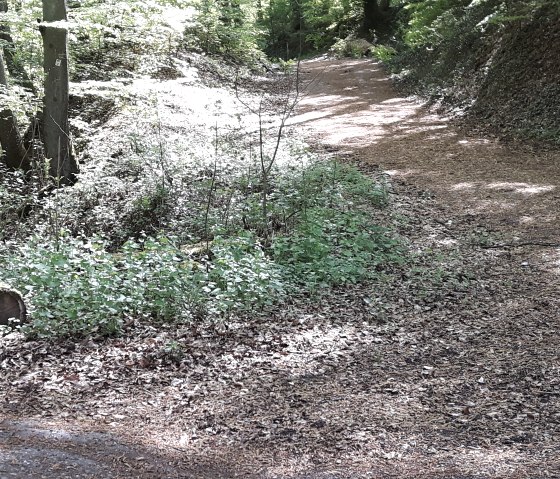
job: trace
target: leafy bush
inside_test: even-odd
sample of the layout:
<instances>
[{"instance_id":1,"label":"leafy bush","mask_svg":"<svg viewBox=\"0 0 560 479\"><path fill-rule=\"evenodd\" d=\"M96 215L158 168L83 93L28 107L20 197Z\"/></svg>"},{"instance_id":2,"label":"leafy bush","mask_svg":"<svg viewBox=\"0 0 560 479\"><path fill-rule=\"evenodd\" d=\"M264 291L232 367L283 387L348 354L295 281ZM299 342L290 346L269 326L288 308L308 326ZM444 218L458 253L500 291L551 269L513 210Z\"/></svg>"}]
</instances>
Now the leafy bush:
<instances>
[{"instance_id":1,"label":"leafy bush","mask_svg":"<svg viewBox=\"0 0 560 479\"><path fill-rule=\"evenodd\" d=\"M234 311L257 310L273 304L279 300L283 295L285 287L280 267L270 258L266 254L261 245L248 233L232 239L219 239L213 242L212 249L213 258L209 266L208 280L202 289L208 296L208 313L212 315L225 316Z\"/></svg>"},{"instance_id":2,"label":"leafy bush","mask_svg":"<svg viewBox=\"0 0 560 479\"><path fill-rule=\"evenodd\" d=\"M28 243L0 256L0 264L5 279L23 288L31 306L32 323L26 327L29 335L41 337L92 334L111 335L119 332L127 319L146 317L158 319L180 319L184 312L183 307L187 300L185 296L185 278L193 274L180 262L175 250L164 241L148 240L142 243L128 242L119 254L107 253L105 242L100 239L84 240L62 237L55 241L33 236Z\"/></svg>"},{"instance_id":3,"label":"leafy bush","mask_svg":"<svg viewBox=\"0 0 560 479\"><path fill-rule=\"evenodd\" d=\"M397 243L384 228L376 226L374 210L386 204L387 194L383 184L373 182L353 166L336 161L316 163L301 171L299 176L281 196L283 200L284 215L292 218L293 226L274 238L272 246L273 256L276 262L283 266L294 284L300 289L313 291L319 288L336 284L354 283L371 276L382 262L399 260Z\"/></svg>"},{"instance_id":4,"label":"leafy bush","mask_svg":"<svg viewBox=\"0 0 560 479\"><path fill-rule=\"evenodd\" d=\"M374 57L383 62L388 62L397 54L397 50L392 47L384 45L377 45L373 47L372 52Z\"/></svg>"},{"instance_id":5,"label":"leafy bush","mask_svg":"<svg viewBox=\"0 0 560 479\"><path fill-rule=\"evenodd\" d=\"M36 234L25 242L7 234L9 247L0 253L0 269L4 279L25 292L32 320L25 330L28 335L44 337L119 334L125 325L138 320L171 322L203 320L222 321L236 314L277 306L288 291L315 292L325 286L356 282L372 276L382 263L398 259L398 248L388 232L377 226L376 211L388 202L384 182L368 178L355 167L334 160L315 161L302 149L293 145L272 166L265 183L258 163L241 164L231 143L222 154L228 161L218 164L208 157L173 163L167 159L159 138L146 134L141 145L136 143L116 159L109 157L84 172L76 185L59 189L37 203L31 214L21 222L23 228ZM7 189L4 210L10 214L11 195Z\"/></svg>"},{"instance_id":6,"label":"leafy bush","mask_svg":"<svg viewBox=\"0 0 560 479\"><path fill-rule=\"evenodd\" d=\"M85 0L78 2L71 2L68 9L68 16L70 21L69 36L70 73L74 80L94 79L98 80L132 75L138 69L150 69L159 62L153 60L168 56L178 48L182 39L181 33L173 24L177 22L170 18L169 12L180 18L188 14L186 1L180 0L173 2L165 0L155 0L148 2L141 0L113 0L109 2L101 0ZM41 37L37 34L36 19L42 18L41 0L10 2L10 9L5 17L15 41L15 58L28 72L39 92L43 78Z\"/></svg>"},{"instance_id":7,"label":"leafy bush","mask_svg":"<svg viewBox=\"0 0 560 479\"><path fill-rule=\"evenodd\" d=\"M265 51L272 56L279 57L286 59L299 57L304 54L314 51L323 51L327 49L339 38L344 38L353 33L359 24L363 8L361 2L344 0L340 1L322 0L304 1L282 0L271 0L263 18L260 24L266 32L265 41Z\"/></svg>"},{"instance_id":8,"label":"leafy bush","mask_svg":"<svg viewBox=\"0 0 560 479\"><path fill-rule=\"evenodd\" d=\"M354 211L342 212L326 208L312 208L307 214L305 219L291 236L276 236L273 245L274 259L283 266L298 289L313 291L336 284L355 283L371 276L375 271L377 266L389 260L398 260L400 256L394 252L398 243L388 235L386 229L371 225L371 218L364 214L358 214Z\"/></svg>"},{"instance_id":9,"label":"leafy bush","mask_svg":"<svg viewBox=\"0 0 560 479\"><path fill-rule=\"evenodd\" d=\"M211 260L206 257L194 260L183 254L170 239L163 237L127 242L118 253L108 253L106 242L100 239L85 240L62 237L55 241L34 237L26 244L0 255L0 265L5 280L24 289L33 321L24 327L27 335L42 337L97 334L102 335L118 334L126 322L142 318L160 321L188 321L205 316L217 320L243 310L261 308L274 302L282 295L283 288L278 268L248 234L245 238L216 241L211 250Z\"/></svg>"},{"instance_id":10,"label":"leafy bush","mask_svg":"<svg viewBox=\"0 0 560 479\"><path fill-rule=\"evenodd\" d=\"M158 233L167 221L171 213L173 200L170 189L160 183L158 183L145 191L131 202L123 218L123 225L125 229L121 232L125 238L136 238L145 233L153 235Z\"/></svg>"}]
</instances>

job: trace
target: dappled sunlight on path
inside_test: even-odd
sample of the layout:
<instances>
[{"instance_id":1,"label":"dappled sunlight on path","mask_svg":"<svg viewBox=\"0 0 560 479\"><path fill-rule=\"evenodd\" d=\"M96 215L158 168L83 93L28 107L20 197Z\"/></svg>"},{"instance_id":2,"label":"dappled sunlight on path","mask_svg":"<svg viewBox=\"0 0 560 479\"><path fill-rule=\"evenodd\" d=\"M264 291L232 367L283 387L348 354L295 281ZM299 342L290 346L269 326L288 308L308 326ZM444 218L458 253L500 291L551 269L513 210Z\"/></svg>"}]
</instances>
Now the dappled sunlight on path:
<instances>
[{"instance_id":1,"label":"dappled sunlight on path","mask_svg":"<svg viewBox=\"0 0 560 479\"><path fill-rule=\"evenodd\" d=\"M327 145L354 148L374 143L389 134L394 123L403 121L413 116L417 112L418 106L412 99L395 97L389 81L377 64L358 60L344 62L341 67L339 61L332 61L304 64L303 73L314 79L306 90L297 113L291 120L291 124L304 124L313 132L321 135L322 142ZM338 94L332 94L332 90L336 90Z\"/></svg>"},{"instance_id":2,"label":"dappled sunlight on path","mask_svg":"<svg viewBox=\"0 0 560 479\"><path fill-rule=\"evenodd\" d=\"M309 85L288 125L316 148L359 163L376 178L388 176L389 207L377 210L379 225L399 236L401 263L380 264L379 274L366 282L328 289L313 297L294 295L263 313L228 317L225 322L155 323L145 317L131 323L122 337L55 342L25 341L15 335L4 337L0 357L5 388L0 388L0 477L76 479L85 477L293 479L509 479L560 477L560 357L557 344L560 312L560 154L463 135L444 117L432 113L419 101L396 94L380 65L371 60L334 60L322 58L303 62L302 73ZM241 132L256 141L261 125L230 89L204 85L193 75L162 82L156 79L135 80L129 107L112 120L92 138L107 162L120 159L111 155L152 129L158 131L169 159L190 162L189 148L206 154L209 164L216 162L214 137ZM259 95L249 90L242 99L259 105ZM274 135L279 122L272 117L264 123ZM217 176L209 169L202 180Z\"/></svg>"},{"instance_id":3,"label":"dappled sunlight on path","mask_svg":"<svg viewBox=\"0 0 560 479\"><path fill-rule=\"evenodd\" d=\"M506 229L527 240L552 241L560 237L560 153L552 151L533 151L529 146L515 145L504 145L490 139L466 136L453 128L448 120L427 110L425 106L414 99L399 97L380 65L372 60L337 60L323 59L303 63L302 72L309 83L292 123L304 128L309 139L341 154L355 154L362 160L379 165L396 177L403 177L436 195L444 206L461 215L478 215L486 220L491 229Z\"/></svg>"}]
</instances>

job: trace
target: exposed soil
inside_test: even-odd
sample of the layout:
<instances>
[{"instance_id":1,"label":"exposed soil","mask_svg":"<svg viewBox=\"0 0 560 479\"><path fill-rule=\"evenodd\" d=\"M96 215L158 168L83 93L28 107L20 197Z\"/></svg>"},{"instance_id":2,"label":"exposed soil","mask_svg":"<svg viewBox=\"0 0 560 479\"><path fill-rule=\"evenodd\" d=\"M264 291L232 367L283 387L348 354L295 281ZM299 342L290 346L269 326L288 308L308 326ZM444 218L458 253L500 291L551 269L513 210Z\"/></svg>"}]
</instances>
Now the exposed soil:
<instances>
[{"instance_id":1,"label":"exposed soil","mask_svg":"<svg viewBox=\"0 0 560 479\"><path fill-rule=\"evenodd\" d=\"M0 408L0 478L150 478L448 478L459 479L560 477L560 364L556 338L560 320L559 153L504 145L482 138L466 136L410 98L397 97L380 66L370 60L319 60L305 62L302 72L311 82L291 124L319 148L353 161L373 175L390 175L391 204L384 219L395 227L418 258L415 268L397 265L385 281L337 290L319 302L300 299L271 315L242 320L223 329L203 327L157 329L141 324L122 338L93 342L48 344L22 341L16 334L0 342Z\"/></svg>"},{"instance_id":2,"label":"exposed soil","mask_svg":"<svg viewBox=\"0 0 560 479\"><path fill-rule=\"evenodd\" d=\"M305 65L311 75L320 75L321 80L312 85L313 90L302 103L304 111L295 121L307 125L318 143L343 153L351 153L362 161L379 165L393 177L404 179L436 194L441 207L449 210L449 214L461 218L475 216L477 222L483 221L489 230L500 232L510 237L520 236L525 241L558 242L560 215L555 203L559 200L560 154L556 151L541 151L531 146L509 145L483 138L464 135L450 126L447 118L432 113L412 98L397 97L379 64L366 61L321 61Z\"/></svg>"}]
</instances>

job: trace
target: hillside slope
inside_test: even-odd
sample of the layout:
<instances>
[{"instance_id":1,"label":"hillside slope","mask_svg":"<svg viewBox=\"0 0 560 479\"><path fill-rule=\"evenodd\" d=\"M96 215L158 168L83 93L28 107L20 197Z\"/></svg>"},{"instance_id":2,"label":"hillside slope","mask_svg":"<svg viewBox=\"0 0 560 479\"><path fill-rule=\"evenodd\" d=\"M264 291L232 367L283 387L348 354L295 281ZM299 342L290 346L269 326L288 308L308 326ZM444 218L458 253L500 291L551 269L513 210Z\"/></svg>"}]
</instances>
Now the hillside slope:
<instances>
[{"instance_id":1,"label":"hillside slope","mask_svg":"<svg viewBox=\"0 0 560 479\"><path fill-rule=\"evenodd\" d=\"M560 143L560 56L556 47L560 44L560 16L548 10L542 10L530 21L512 24L505 32L487 75L469 115L472 121L480 120L484 125L522 136L531 136L539 139L550 140Z\"/></svg>"},{"instance_id":2,"label":"hillside slope","mask_svg":"<svg viewBox=\"0 0 560 479\"><path fill-rule=\"evenodd\" d=\"M406 91L430 97L445 110L456 110L465 115L466 125L508 138L540 140L549 143L560 144L560 58L555 47L560 42L560 12L557 6L546 5L527 16L495 22L488 19L490 9L484 5L466 9L454 27L454 34L437 45L406 52L393 60L390 66L399 72L397 84Z\"/></svg>"}]
</instances>

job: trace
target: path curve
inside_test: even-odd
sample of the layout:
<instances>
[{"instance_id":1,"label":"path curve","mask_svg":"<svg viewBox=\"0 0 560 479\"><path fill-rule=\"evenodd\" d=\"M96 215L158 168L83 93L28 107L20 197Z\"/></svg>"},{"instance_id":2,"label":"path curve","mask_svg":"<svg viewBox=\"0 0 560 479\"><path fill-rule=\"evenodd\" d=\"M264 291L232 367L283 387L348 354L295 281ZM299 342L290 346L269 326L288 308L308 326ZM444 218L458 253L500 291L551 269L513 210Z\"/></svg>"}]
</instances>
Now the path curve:
<instances>
[{"instance_id":1,"label":"path curve","mask_svg":"<svg viewBox=\"0 0 560 479\"><path fill-rule=\"evenodd\" d=\"M442 205L446 206L456 215L475 215L491 229L517 236L523 241L560 243L560 151L536 151L520 145L505 145L487 138L468 136L458 131L448 119L431 112L417 100L400 96L395 92L387 75L380 64L371 60L343 60L321 59L304 62L303 72L308 81L312 80L293 123L304 126L310 139L330 149L355 155L363 161L379 165L390 174L398 178L403 178L434 193Z\"/></svg>"},{"instance_id":2,"label":"path curve","mask_svg":"<svg viewBox=\"0 0 560 479\"><path fill-rule=\"evenodd\" d=\"M0 477L28 478L101 477L143 478L346 479L524 479L528 477L560 477L560 390L558 353L560 248L520 244L558 242L559 163L558 152L537 152L460 134L446 119L430 113L414 99L398 97L380 66L370 60L318 60L303 63L304 75L312 81L291 123L318 147L386 169L397 185L413 185L410 191L397 189L392 201L406 203L408 216L416 215L408 229L413 241L432 247L441 239L458 238L456 245L473 254L471 269L477 275L468 286L437 284L424 302L405 268L386 291L368 284L339 290L319 303L289 305L272 316L231 329L227 334L206 331L146 330L130 337L50 346L16 342L0 355L0 360L13 379L0 407ZM458 236L482 224L496 233L494 240L518 245L491 251L472 247ZM155 359L160 346L169 341L182 341L186 357L178 364ZM83 381L82 363L95 364ZM436 200L424 201L422 191Z\"/></svg>"}]
</instances>

